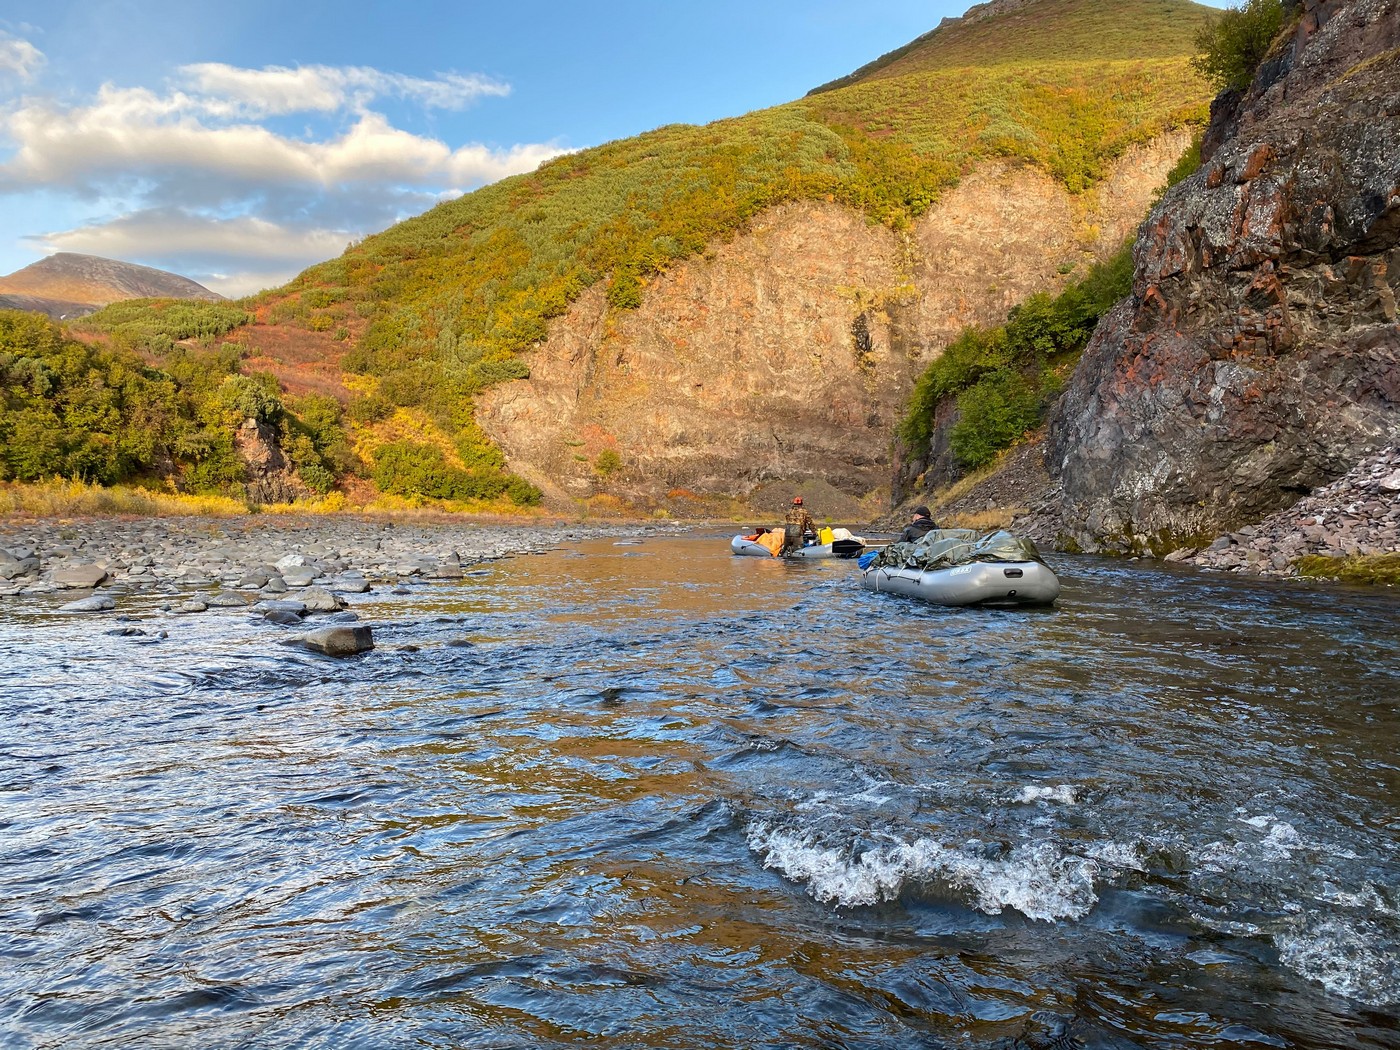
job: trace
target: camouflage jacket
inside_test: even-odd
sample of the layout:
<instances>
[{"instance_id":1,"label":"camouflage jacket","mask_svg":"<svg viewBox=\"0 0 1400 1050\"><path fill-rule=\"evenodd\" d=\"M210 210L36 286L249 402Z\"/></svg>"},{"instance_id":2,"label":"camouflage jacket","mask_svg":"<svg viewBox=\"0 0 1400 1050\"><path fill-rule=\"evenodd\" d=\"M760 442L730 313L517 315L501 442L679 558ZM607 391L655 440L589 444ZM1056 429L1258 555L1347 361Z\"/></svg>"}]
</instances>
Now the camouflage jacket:
<instances>
[{"instance_id":1,"label":"camouflage jacket","mask_svg":"<svg viewBox=\"0 0 1400 1050\"><path fill-rule=\"evenodd\" d=\"M815 532L817 528L816 524L804 506L794 505L788 509L784 526L786 546L790 547L802 546L804 533L809 531Z\"/></svg>"}]
</instances>

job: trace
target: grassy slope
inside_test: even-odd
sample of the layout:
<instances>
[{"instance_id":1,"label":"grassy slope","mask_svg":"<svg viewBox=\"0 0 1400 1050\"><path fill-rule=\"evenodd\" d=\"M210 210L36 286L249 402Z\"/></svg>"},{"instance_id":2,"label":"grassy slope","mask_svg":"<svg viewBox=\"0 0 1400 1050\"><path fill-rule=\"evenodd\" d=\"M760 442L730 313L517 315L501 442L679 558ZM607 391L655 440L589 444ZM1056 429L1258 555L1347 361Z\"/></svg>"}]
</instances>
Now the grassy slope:
<instances>
[{"instance_id":1,"label":"grassy slope","mask_svg":"<svg viewBox=\"0 0 1400 1050\"><path fill-rule=\"evenodd\" d=\"M935 69L1046 62L1170 58L1193 52L1194 35L1201 22L1212 17L1212 9L1184 0L1139 0L1130 4L1097 0L1039 0L1022 9L994 18L955 20L887 54L848 75L814 89L812 95L873 79Z\"/></svg>"},{"instance_id":2,"label":"grassy slope","mask_svg":"<svg viewBox=\"0 0 1400 1050\"><path fill-rule=\"evenodd\" d=\"M305 272L286 287L244 304L266 321L344 340L343 368L371 378L350 384L390 403L426 414L450 438L464 466L500 470L501 460L472 421L471 399L482 387L527 373L519 355L545 336L549 319L563 313L584 288L605 280L615 307L636 306L650 278L717 239L734 235L760 210L785 200L823 198L847 203L896 228L910 222L981 161L995 156L1039 165L1076 193L1092 185L1122 151L1168 127L1204 120L1210 92L1189 68L1190 39L1205 9L1181 0L1036 0L1022 12L934 34L859 82L792 103L701 127L674 125L555 160L531 174L504 180L406 221Z\"/></svg>"}]
</instances>

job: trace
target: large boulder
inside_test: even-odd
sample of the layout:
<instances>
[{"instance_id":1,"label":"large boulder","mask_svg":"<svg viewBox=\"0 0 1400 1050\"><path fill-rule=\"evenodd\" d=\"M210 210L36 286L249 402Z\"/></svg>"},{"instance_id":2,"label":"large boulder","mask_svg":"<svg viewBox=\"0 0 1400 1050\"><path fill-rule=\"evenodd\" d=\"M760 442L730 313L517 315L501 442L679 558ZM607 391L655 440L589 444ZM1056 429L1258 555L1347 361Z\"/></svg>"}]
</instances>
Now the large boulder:
<instances>
[{"instance_id":1,"label":"large boulder","mask_svg":"<svg viewBox=\"0 0 1400 1050\"><path fill-rule=\"evenodd\" d=\"M51 582L59 588L70 589L91 589L100 585L108 579L108 572L104 567L91 563L83 564L62 565L52 570L50 576Z\"/></svg>"},{"instance_id":2,"label":"large boulder","mask_svg":"<svg viewBox=\"0 0 1400 1050\"><path fill-rule=\"evenodd\" d=\"M362 625L337 625L309 633L300 639L301 644L310 649L336 657L353 655L373 649L374 643L371 627Z\"/></svg>"}]
</instances>

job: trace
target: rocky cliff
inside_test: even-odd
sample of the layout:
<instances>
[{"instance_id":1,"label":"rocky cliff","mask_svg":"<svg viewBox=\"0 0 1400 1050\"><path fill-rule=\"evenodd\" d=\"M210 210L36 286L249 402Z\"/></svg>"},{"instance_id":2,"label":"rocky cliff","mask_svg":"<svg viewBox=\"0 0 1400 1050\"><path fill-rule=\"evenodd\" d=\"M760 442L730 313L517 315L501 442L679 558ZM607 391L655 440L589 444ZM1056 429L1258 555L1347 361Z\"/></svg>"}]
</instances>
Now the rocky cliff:
<instances>
[{"instance_id":1,"label":"rocky cliff","mask_svg":"<svg viewBox=\"0 0 1400 1050\"><path fill-rule=\"evenodd\" d=\"M1263 518L1342 476L1367 456L1400 440L1400 333L1396 300L1400 290L1400 0L1305 0L1302 18L1266 61L1247 93L1217 103L1201 171L1172 190L1152 213L1137 244L1134 292L1100 324L1051 423L1047 463L1063 486L1062 515L1066 535L1088 549L1180 548Z\"/></svg>"},{"instance_id":2,"label":"rocky cliff","mask_svg":"<svg viewBox=\"0 0 1400 1050\"><path fill-rule=\"evenodd\" d=\"M651 499L677 488L700 495L746 497L765 485L821 482L876 511L889 483L891 434L916 375L965 324L997 322L1029 293L1056 286L1077 268L1118 248L1139 222L1153 193L1190 140L1184 130L1129 152L1094 191L1075 197L1033 167L989 163L971 174L905 233L896 233L834 203L780 205L760 215L744 234L656 278L635 311L608 311L602 287L592 289L552 324L548 339L529 358L531 378L497 386L479 397L477 419L505 452L513 469L558 497L584 498L602 491Z\"/></svg>"}]
</instances>

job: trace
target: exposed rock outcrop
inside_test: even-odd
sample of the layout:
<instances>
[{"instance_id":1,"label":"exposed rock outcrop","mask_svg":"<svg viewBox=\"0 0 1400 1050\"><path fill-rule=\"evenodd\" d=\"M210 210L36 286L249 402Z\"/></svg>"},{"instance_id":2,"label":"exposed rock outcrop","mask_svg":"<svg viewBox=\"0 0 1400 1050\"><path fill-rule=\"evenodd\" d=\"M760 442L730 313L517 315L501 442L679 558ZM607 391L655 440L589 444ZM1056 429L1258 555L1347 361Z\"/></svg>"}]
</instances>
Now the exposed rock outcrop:
<instances>
[{"instance_id":1,"label":"exposed rock outcrop","mask_svg":"<svg viewBox=\"0 0 1400 1050\"><path fill-rule=\"evenodd\" d=\"M310 496L312 492L298 477L281 449L275 428L250 418L235 432L234 441L235 447L245 466L247 495L255 503L286 503Z\"/></svg>"},{"instance_id":2,"label":"exposed rock outcrop","mask_svg":"<svg viewBox=\"0 0 1400 1050\"><path fill-rule=\"evenodd\" d=\"M1034 168L987 165L967 177L906 234L898 234L834 203L785 204L759 216L746 233L654 280L636 311L610 311L600 286L584 294L530 359L531 378L489 389L477 401L477 420L507 454L511 467L555 497L582 498L601 492L653 498L670 490L743 498L765 484L821 481L854 497L884 498L891 464L890 436L918 373L964 325L1000 323L1009 308L1033 292L1056 287L1074 266L1111 253L1129 235L1190 138L1183 130L1130 153L1095 191L1076 198Z\"/></svg>"},{"instance_id":3,"label":"exposed rock outcrop","mask_svg":"<svg viewBox=\"0 0 1400 1050\"><path fill-rule=\"evenodd\" d=\"M1277 47L1246 94L1216 107L1216 124L1201 171L1172 190L1152 213L1137 246L1134 293L1103 319L1052 421L1047 452L1050 470L1062 480L1064 526L1074 541L1091 550L1171 549L1258 521L1347 473L1361 458L1400 439L1400 89L1400 0L1309 1L1291 39Z\"/></svg>"}]
</instances>

